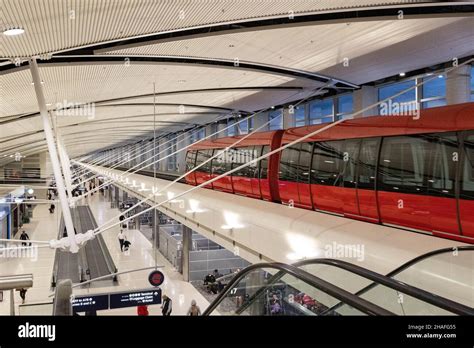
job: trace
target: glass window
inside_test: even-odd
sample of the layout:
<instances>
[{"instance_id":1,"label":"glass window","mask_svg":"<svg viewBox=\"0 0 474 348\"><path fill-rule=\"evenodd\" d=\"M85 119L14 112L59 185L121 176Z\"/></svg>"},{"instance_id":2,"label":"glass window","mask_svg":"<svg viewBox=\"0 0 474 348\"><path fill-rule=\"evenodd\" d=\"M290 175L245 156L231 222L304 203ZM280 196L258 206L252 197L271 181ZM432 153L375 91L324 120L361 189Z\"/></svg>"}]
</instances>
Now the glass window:
<instances>
[{"instance_id":1,"label":"glass window","mask_svg":"<svg viewBox=\"0 0 474 348\"><path fill-rule=\"evenodd\" d=\"M236 133L235 124L235 120L231 119L233 120L228 120L227 125L227 127L230 127L227 130L227 136L234 136Z\"/></svg>"},{"instance_id":2,"label":"glass window","mask_svg":"<svg viewBox=\"0 0 474 348\"><path fill-rule=\"evenodd\" d=\"M343 155L343 166L342 170L343 174L344 187L355 188L356 186L356 163L358 155L360 143L360 139L351 139L349 140L345 140L344 143L342 157Z\"/></svg>"},{"instance_id":3,"label":"glass window","mask_svg":"<svg viewBox=\"0 0 474 348\"><path fill-rule=\"evenodd\" d=\"M416 108L416 92L414 88L396 97L392 98L395 95L407 89L407 88L414 87L416 84L415 80L410 80L384 86L379 88L379 101L385 100L387 98L391 98L390 103L387 101L379 106L381 115L392 115L392 108L398 110L408 109L409 110ZM398 107L395 108L396 105L392 103L399 103ZM387 108L386 104L392 105Z\"/></svg>"},{"instance_id":4,"label":"glass window","mask_svg":"<svg viewBox=\"0 0 474 348\"><path fill-rule=\"evenodd\" d=\"M269 126L269 130L278 130L283 128L283 124L282 109L278 109L280 110L274 110L270 112L269 113L269 122L270 120Z\"/></svg>"},{"instance_id":5,"label":"glass window","mask_svg":"<svg viewBox=\"0 0 474 348\"><path fill-rule=\"evenodd\" d=\"M223 152L223 149L216 149L214 155L218 155L212 160L212 173L218 175L223 174L228 171L227 170L228 163L232 163L233 162L228 162L228 159L231 159L232 153L231 154L232 148L228 151Z\"/></svg>"},{"instance_id":6,"label":"glass window","mask_svg":"<svg viewBox=\"0 0 474 348\"><path fill-rule=\"evenodd\" d=\"M471 99L469 100L474 101L474 66L472 66L471 69L471 76L470 80L471 92Z\"/></svg>"},{"instance_id":7,"label":"glass window","mask_svg":"<svg viewBox=\"0 0 474 348\"><path fill-rule=\"evenodd\" d=\"M390 137L384 138L380 158L379 170L381 189L389 191L421 194L426 193L426 188L427 162L430 152L430 143L424 138L420 136L401 136L399 137Z\"/></svg>"},{"instance_id":8,"label":"glass window","mask_svg":"<svg viewBox=\"0 0 474 348\"><path fill-rule=\"evenodd\" d=\"M446 80L444 76L445 75L440 75L436 78L433 78L431 75L423 80L427 80L422 86L422 95L423 99L428 98L440 97L444 97L446 94Z\"/></svg>"},{"instance_id":9,"label":"glass window","mask_svg":"<svg viewBox=\"0 0 474 348\"><path fill-rule=\"evenodd\" d=\"M213 156L213 152L214 150L210 149L212 150L199 150L197 156L196 166L204 162ZM196 171L209 173L210 172L211 164L212 161L210 161L205 164L199 168Z\"/></svg>"},{"instance_id":10,"label":"glass window","mask_svg":"<svg viewBox=\"0 0 474 348\"><path fill-rule=\"evenodd\" d=\"M295 127L305 126L306 125L305 112L305 107L300 105L301 106L298 106L294 107L293 112L294 110Z\"/></svg>"},{"instance_id":11,"label":"glass window","mask_svg":"<svg viewBox=\"0 0 474 348\"><path fill-rule=\"evenodd\" d=\"M258 157L256 153L256 150L254 146L248 147L241 147L233 149L232 162L232 168L236 168L240 166L245 163L247 163ZM253 163L235 172L232 175L252 178L257 176L258 163Z\"/></svg>"},{"instance_id":12,"label":"glass window","mask_svg":"<svg viewBox=\"0 0 474 348\"><path fill-rule=\"evenodd\" d=\"M329 142L319 142L314 144L313 157L311 175L311 183L315 184L336 186L340 186L342 182L340 179L341 170L343 161L342 150L343 141L331 141Z\"/></svg>"},{"instance_id":13,"label":"glass window","mask_svg":"<svg viewBox=\"0 0 474 348\"><path fill-rule=\"evenodd\" d=\"M297 177L297 181L301 183L309 183L309 176L310 170L311 160L313 149L313 143L301 143L301 146L298 166Z\"/></svg>"},{"instance_id":14,"label":"glass window","mask_svg":"<svg viewBox=\"0 0 474 348\"><path fill-rule=\"evenodd\" d=\"M349 114L353 112L353 95L351 94L344 94L346 95L342 95L337 98L338 102L338 115L343 114Z\"/></svg>"},{"instance_id":15,"label":"glass window","mask_svg":"<svg viewBox=\"0 0 474 348\"><path fill-rule=\"evenodd\" d=\"M460 199L474 199L474 132L465 137L464 144L464 161L462 178Z\"/></svg>"},{"instance_id":16,"label":"glass window","mask_svg":"<svg viewBox=\"0 0 474 348\"><path fill-rule=\"evenodd\" d=\"M190 171L191 170L195 167L196 155L196 151L194 150L189 150L191 151L187 151L186 158L186 171Z\"/></svg>"},{"instance_id":17,"label":"glass window","mask_svg":"<svg viewBox=\"0 0 474 348\"><path fill-rule=\"evenodd\" d=\"M368 138L366 139L362 139L359 156L358 163L358 178L357 189L375 189L376 167L378 154L378 150L379 138Z\"/></svg>"},{"instance_id":18,"label":"glass window","mask_svg":"<svg viewBox=\"0 0 474 348\"><path fill-rule=\"evenodd\" d=\"M424 102L422 102L422 108L430 108L434 107L445 106L446 104L446 99L442 98L441 99L437 99Z\"/></svg>"},{"instance_id":19,"label":"glass window","mask_svg":"<svg viewBox=\"0 0 474 348\"><path fill-rule=\"evenodd\" d=\"M249 130L248 120L239 120L236 122L236 126L239 131L238 130L238 134L246 134L250 131Z\"/></svg>"},{"instance_id":20,"label":"glass window","mask_svg":"<svg viewBox=\"0 0 474 348\"><path fill-rule=\"evenodd\" d=\"M297 182L297 171L298 163L300 148L301 148L300 144L295 144L295 145L287 148L283 150L281 156L280 165L279 180Z\"/></svg>"},{"instance_id":21,"label":"glass window","mask_svg":"<svg viewBox=\"0 0 474 348\"><path fill-rule=\"evenodd\" d=\"M310 103L310 124L318 124L325 123L333 121L333 99L322 100L314 101Z\"/></svg>"}]
</instances>

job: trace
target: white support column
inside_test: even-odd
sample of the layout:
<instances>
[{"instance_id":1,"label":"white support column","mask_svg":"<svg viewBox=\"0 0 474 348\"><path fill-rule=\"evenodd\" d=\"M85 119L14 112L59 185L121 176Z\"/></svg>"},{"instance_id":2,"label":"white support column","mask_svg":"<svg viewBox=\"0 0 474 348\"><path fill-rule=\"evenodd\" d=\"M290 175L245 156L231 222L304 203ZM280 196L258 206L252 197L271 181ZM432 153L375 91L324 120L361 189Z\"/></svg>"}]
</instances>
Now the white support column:
<instances>
[{"instance_id":1,"label":"white support column","mask_svg":"<svg viewBox=\"0 0 474 348\"><path fill-rule=\"evenodd\" d=\"M377 102L378 97L377 92L377 88L370 86L362 86L361 88L353 92L354 104L354 112L361 110ZM378 115L378 111L377 107L374 107L365 111L361 114L356 115L356 118Z\"/></svg>"},{"instance_id":2,"label":"white support column","mask_svg":"<svg viewBox=\"0 0 474 348\"><path fill-rule=\"evenodd\" d=\"M41 116L49 153L51 158L52 165L60 202L62 208L63 216L70 245L70 252L77 253L79 249L75 240L75 232L70 209L67 201L65 185L63 180L57 152L53 134L47 110L37 63L35 58L30 58L29 62L36 95Z\"/></svg>"},{"instance_id":3,"label":"white support column","mask_svg":"<svg viewBox=\"0 0 474 348\"><path fill-rule=\"evenodd\" d=\"M226 124L222 123L218 123L217 126L217 131L219 132L216 137L219 138L226 137L228 132L223 130L228 126Z\"/></svg>"},{"instance_id":4,"label":"white support column","mask_svg":"<svg viewBox=\"0 0 474 348\"><path fill-rule=\"evenodd\" d=\"M185 172L186 168L186 151L181 151L177 153L177 159L178 173L182 174L183 173ZM178 135L177 142L177 150L181 150L182 149L190 144L189 134L187 133L182 133Z\"/></svg>"},{"instance_id":5,"label":"white support column","mask_svg":"<svg viewBox=\"0 0 474 348\"><path fill-rule=\"evenodd\" d=\"M53 128L56 135L56 139L59 157L63 175L64 177L67 191L69 200L69 205L72 207L74 203L72 192L72 184L71 180L72 176L70 169L70 164L69 159L65 150L63 140L56 123L53 117L51 117Z\"/></svg>"},{"instance_id":6,"label":"white support column","mask_svg":"<svg viewBox=\"0 0 474 348\"><path fill-rule=\"evenodd\" d=\"M464 103L470 101L471 90L470 89L470 83L471 65L464 65L452 70L446 74L446 100L448 105Z\"/></svg>"},{"instance_id":7,"label":"white support column","mask_svg":"<svg viewBox=\"0 0 474 348\"><path fill-rule=\"evenodd\" d=\"M290 113L290 109L286 107L284 108L283 109L283 129L286 129L291 128L295 126L295 109L293 109L293 113Z\"/></svg>"}]
</instances>

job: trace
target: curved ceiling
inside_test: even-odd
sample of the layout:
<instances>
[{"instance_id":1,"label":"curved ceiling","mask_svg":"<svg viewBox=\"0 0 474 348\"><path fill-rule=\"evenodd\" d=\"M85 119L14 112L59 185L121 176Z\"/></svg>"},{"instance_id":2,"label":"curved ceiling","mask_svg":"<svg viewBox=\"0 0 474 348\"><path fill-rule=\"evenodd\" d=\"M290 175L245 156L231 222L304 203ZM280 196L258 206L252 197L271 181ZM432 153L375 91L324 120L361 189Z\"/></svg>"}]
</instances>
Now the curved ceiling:
<instances>
[{"instance_id":1,"label":"curved ceiling","mask_svg":"<svg viewBox=\"0 0 474 348\"><path fill-rule=\"evenodd\" d=\"M1 36L0 55L0 165L10 159L8 155L17 152L28 154L45 151L45 141L29 67L23 60L31 56L40 56L39 70L48 107L64 139L71 157L148 135L155 127L160 134L214 121L233 113L248 113L311 96L328 81L336 80L333 88L352 88L363 83L406 71L472 54L472 10L467 3L439 3L427 15L418 6L435 6L432 2L419 1L265 0L260 1L212 0L153 1L149 0L78 0L74 1L48 0L42 1L2 0L2 28L23 27L26 33L16 37ZM93 118L59 111L71 104L94 108ZM388 9L381 17L368 12L375 9ZM397 19L398 8L407 9L403 20ZM347 68L342 65L344 57L351 62ZM20 58L18 68L13 63L16 58Z\"/></svg>"}]
</instances>

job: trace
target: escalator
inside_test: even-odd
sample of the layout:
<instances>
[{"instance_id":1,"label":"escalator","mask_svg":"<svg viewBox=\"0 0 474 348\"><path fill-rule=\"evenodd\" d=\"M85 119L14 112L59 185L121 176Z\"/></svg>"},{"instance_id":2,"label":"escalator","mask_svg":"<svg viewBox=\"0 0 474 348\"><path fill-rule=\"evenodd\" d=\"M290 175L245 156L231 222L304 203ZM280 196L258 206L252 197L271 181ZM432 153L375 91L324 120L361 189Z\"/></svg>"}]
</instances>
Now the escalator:
<instances>
[{"instance_id":1,"label":"escalator","mask_svg":"<svg viewBox=\"0 0 474 348\"><path fill-rule=\"evenodd\" d=\"M474 260L474 246L456 248L455 255L459 258L445 262L446 272L438 269L436 273L431 269L440 265L440 258L446 258L449 253L453 254L453 249L443 249L423 255L401 266L387 275L383 275L344 261L332 259L318 259L306 260L290 265L275 263L253 265L239 272L205 311L203 315L267 315L271 316L288 315L332 316L351 315L474 315L473 298L474 279L472 275L472 260ZM450 282L446 280L448 272L458 279ZM458 288L452 289L451 283L458 283ZM435 286L434 280L438 276L439 284ZM431 281L427 281L428 274L432 276Z\"/></svg>"}]
</instances>

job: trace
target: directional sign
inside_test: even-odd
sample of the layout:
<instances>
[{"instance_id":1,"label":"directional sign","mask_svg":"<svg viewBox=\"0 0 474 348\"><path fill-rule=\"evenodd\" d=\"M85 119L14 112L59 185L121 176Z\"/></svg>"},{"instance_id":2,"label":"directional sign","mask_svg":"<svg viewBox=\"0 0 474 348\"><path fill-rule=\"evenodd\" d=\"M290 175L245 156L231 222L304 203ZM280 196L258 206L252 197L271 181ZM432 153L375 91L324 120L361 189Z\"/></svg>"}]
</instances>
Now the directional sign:
<instances>
[{"instance_id":1,"label":"directional sign","mask_svg":"<svg viewBox=\"0 0 474 348\"><path fill-rule=\"evenodd\" d=\"M88 296L81 296L75 297L72 303L72 307L74 312L84 312L89 311L109 309L109 295L90 295Z\"/></svg>"},{"instance_id":2,"label":"directional sign","mask_svg":"<svg viewBox=\"0 0 474 348\"><path fill-rule=\"evenodd\" d=\"M115 293L110 294L110 301L109 305L110 309L129 307L135 307L141 305L146 305L161 304L161 289L157 288L151 289L141 290L133 292Z\"/></svg>"}]
</instances>

